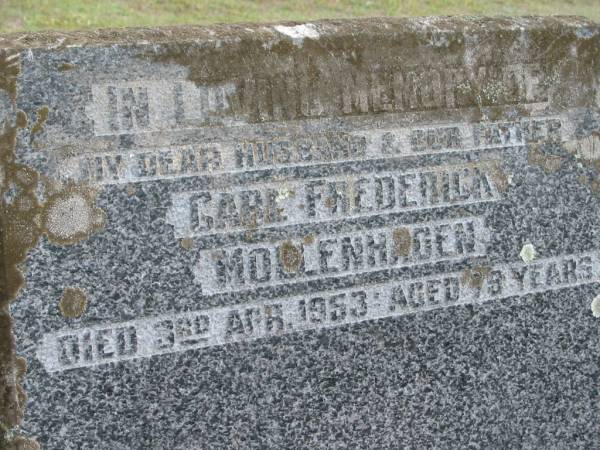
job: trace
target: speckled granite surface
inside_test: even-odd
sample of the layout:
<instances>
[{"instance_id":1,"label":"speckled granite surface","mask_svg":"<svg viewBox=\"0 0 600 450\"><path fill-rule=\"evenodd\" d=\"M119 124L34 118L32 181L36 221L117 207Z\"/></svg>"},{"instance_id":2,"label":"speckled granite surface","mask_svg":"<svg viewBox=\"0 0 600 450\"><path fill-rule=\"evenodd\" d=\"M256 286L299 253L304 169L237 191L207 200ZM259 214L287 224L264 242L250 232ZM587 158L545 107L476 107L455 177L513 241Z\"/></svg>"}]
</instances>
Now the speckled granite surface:
<instances>
[{"instance_id":1,"label":"speckled granite surface","mask_svg":"<svg viewBox=\"0 0 600 450\"><path fill-rule=\"evenodd\" d=\"M600 28L582 18L461 18L386 19L0 36L0 91L3 264L0 343L2 445L12 448L186 449L203 448L592 448L600 444L600 243Z\"/></svg>"}]
</instances>

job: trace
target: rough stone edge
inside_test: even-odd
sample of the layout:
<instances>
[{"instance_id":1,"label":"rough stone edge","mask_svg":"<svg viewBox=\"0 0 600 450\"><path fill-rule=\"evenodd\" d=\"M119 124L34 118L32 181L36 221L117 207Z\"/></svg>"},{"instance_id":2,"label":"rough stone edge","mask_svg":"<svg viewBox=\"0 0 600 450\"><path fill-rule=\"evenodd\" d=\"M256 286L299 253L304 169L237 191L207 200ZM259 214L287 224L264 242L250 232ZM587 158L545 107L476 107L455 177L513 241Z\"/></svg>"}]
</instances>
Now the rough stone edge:
<instances>
[{"instance_id":1,"label":"rough stone edge","mask_svg":"<svg viewBox=\"0 0 600 450\"><path fill-rule=\"evenodd\" d=\"M94 207L97 191L85 185L69 183L62 185L46 178L42 179L34 169L16 160L15 150L20 131L32 133L38 124L31 124L25 112L17 109L18 86L17 81L21 71L21 50L0 48L0 92L11 101L0 127L0 448L15 449L39 449L37 442L20 434L19 426L24 414L27 396L21 385L27 369L27 362L16 355L16 344L12 329L10 305L17 298L24 281L22 270L29 250L35 247L42 235L46 235L49 240L59 245L70 245L86 239L104 226L105 218L103 212ZM60 210L62 204L73 198L82 199L84 206L75 213L88 215L88 226L85 230L66 229L67 233L54 233L48 224L48 217ZM37 197L38 187L43 187L46 199ZM7 200L8 192L14 192L14 199Z\"/></svg>"},{"instance_id":2,"label":"rough stone edge","mask_svg":"<svg viewBox=\"0 0 600 450\"><path fill-rule=\"evenodd\" d=\"M71 31L65 32L55 31L23 32L0 34L0 48L23 49L53 49L71 47L90 47L110 45L141 45L150 43L159 44L173 41L183 42L221 39L236 39L262 33L273 35L277 33L273 26L285 26L289 27L310 24L316 27L323 36L348 33L352 35L394 31L392 27L403 32L450 31L470 31L468 32L521 29L535 30L555 26L576 28L599 25L595 22L582 16L522 16L518 17L454 16L427 16L412 18L395 18L383 17L352 19L333 19L309 21L291 21L260 23L219 24L202 26L190 25L165 27L113 28Z\"/></svg>"}]
</instances>

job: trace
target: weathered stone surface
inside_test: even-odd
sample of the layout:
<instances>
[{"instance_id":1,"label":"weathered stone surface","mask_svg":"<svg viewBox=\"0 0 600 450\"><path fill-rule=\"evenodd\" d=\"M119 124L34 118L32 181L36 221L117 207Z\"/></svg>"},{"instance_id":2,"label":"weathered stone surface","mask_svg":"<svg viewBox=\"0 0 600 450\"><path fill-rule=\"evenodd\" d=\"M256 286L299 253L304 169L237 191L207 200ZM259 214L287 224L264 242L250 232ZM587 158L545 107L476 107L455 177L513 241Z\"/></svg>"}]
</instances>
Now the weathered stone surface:
<instances>
[{"instance_id":1,"label":"weathered stone surface","mask_svg":"<svg viewBox=\"0 0 600 450\"><path fill-rule=\"evenodd\" d=\"M593 448L599 436L600 286L600 28L580 18L458 19L428 18L409 20L382 19L290 24L13 35L0 37L0 145L3 266L0 341L0 411L5 445L53 448L264 448L526 447Z\"/></svg>"}]
</instances>

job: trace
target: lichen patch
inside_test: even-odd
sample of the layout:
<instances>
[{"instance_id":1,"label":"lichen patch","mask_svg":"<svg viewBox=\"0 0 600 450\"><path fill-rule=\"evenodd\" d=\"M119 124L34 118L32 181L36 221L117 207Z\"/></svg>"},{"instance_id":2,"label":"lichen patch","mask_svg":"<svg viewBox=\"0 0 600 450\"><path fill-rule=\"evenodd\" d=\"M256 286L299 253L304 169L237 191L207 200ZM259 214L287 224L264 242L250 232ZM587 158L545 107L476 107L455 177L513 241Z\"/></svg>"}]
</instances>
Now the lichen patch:
<instances>
[{"instance_id":1,"label":"lichen patch","mask_svg":"<svg viewBox=\"0 0 600 450\"><path fill-rule=\"evenodd\" d=\"M287 186L283 186L283 187L279 189L277 193L276 200L279 203L284 201L287 199L295 196L295 192L294 191L289 189Z\"/></svg>"},{"instance_id":2,"label":"lichen patch","mask_svg":"<svg viewBox=\"0 0 600 450\"><path fill-rule=\"evenodd\" d=\"M410 254L412 242L411 234L409 229L405 227L396 228L393 232L394 252L396 256L409 256Z\"/></svg>"},{"instance_id":3,"label":"lichen patch","mask_svg":"<svg viewBox=\"0 0 600 450\"><path fill-rule=\"evenodd\" d=\"M32 139L34 135L43 131L45 122L48 118L49 114L49 107L45 105L38 109L36 121L31 130Z\"/></svg>"},{"instance_id":4,"label":"lichen patch","mask_svg":"<svg viewBox=\"0 0 600 450\"><path fill-rule=\"evenodd\" d=\"M481 289L485 280L489 275L491 271L491 268L486 266L478 266L466 269L463 273L461 278L461 282L465 285L471 288L476 289Z\"/></svg>"},{"instance_id":5,"label":"lichen patch","mask_svg":"<svg viewBox=\"0 0 600 450\"><path fill-rule=\"evenodd\" d=\"M75 69L77 66L74 64L68 62L64 62L59 65L58 65L57 69L62 72L69 71Z\"/></svg>"},{"instance_id":6,"label":"lichen patch","mask_svg":"<svg viewBox=\"0 0 600 450\"><path fill-rule=\"evenodd\" d=\"M313 245L315 241L315 236L312 234L308 234L310 235L306 235L303 239L303 244L306 245Z\"/></svg>"},{"instance_id":7,"label":"lichen patch","mask_svg":"<svg viewBox=\"0 0 600 450\"><path fill-rule=\"evenodd\" d=\"M0 126L0 249L0 269L2 289L0 300L0 380L7 381L0 384L0 448L39 448L36 441L20 436L18 426L22 419L26 403L26 395L21 385L25 370L16 353L9 308L10 303L15 299L24 282L20 268L30 249L36 246L41 235L46 233L51 240L64 245L75 243L102 227L105 221L104 213L95 206L95 191L83 186L69 185L65 187L52 180L44 180L41 184L39 174L32 168L16 162L15 151L19 130L28 127L29 121L24 111L16 111L12 120L5 120ZM20 70L19 53L0 50L0 89L7 92L14 105L17 91L16 81ZM43 107L38 111L37 120L30 132L30 137L41 130L49 111ZM38 197L41 191L47 198L45 202Z\"/></svg>"},{"instance_id":8,"label":"lichen patch","mask_svg":"<svg viewBox=\"0 0 600 450\"><path fill-rule=\"evenodd\" d=\"M536 144L529 145L528 162L533 165L536 165L540 167L547 173L553 173L559 170L562 164L563 160L562 156L554 155L550 155L545 153L540 146Z\"/></svg>"},{"instance_id":9,"label":"lichen patch","mask_svg":"<svg viewBox=\"0 0 600 450\"><path fill-rule=\"evenodd\" d=\"M583 184L588 186L594 194L600 194L600 132L594 131L587 136L571 141L565 143L566 150L576 158L581 167L584 166L591 169L587 174L579 176L578 181Z\"/></svg>"},{"instance_id":10,"label":"lichen patch","mask_svg":"<svg viewBox=\"0 0 600 450\"><path fill-rule=\"evenodd\" d=\"M87 238L94 232L102 228L105 222L105 216L103 211L95 206L95 193L90 189L84 189L71 186L63 191L49 198L43 211L43 223L44 231L51 240L63 244L72 244Z\"/></svg>"},{"instance_id":11,"label":"lichen patch","mask_svg":"<svg viewBox=\"0 0 600 450\"><path fill-rule=\"evenodd\" d=\"M190 250L193 246L194 244L194 240L191 238L188 237L181 239L180 244L182 248L186 250Z\"/></svg>"},{"instance_id":12,"label":"lichen patch","mask_svg":"<svg viewBox=\"0 0 600 450\"><path fill-rule=\"evenodd\" d=\"M302 261L302 251L295 245L290 241L286 241L280 246L279 251L279 257L283 270L288 273L296 273L299 269L301 265Z\"/></svg>"},{"instance_id":13,"label":"lichen patch","mask_svg":"<svg viewBox=\"0 0 600 450\"><path fill-rule=\"evenodd\" d=\"M528 263L532 261L537 257L536 252L534 246L530 243L526 243L522 248L519 255L520 255L521 259L526 263Z\"/></svg>"},{"instance_id":14,"label":"lichen patch","mask_svg":"<svg viewBox=\"0 0 600 450\"><path fill-rule=\"evenodd\" d=\"M137 194L137 190L134 184L128 184L126 188L126 192L129 197L132 197L136 195Z\"/></svg>"},{"instance_id":15,"label":"lichen patch","mask_svg":"<svg viewBox=\"0 0 600 450\"><path fill-rule=\"evenodd\" d=\"M26 128L28 125L28 119L26 113L23 111L19 110L16 114L15 124L17 128Z\"/></svg>"},{"instance_id":16,"label":"lichen patch","mask_svg":"<svg viewBox=\"0 0 600 450\"><path fill-rule=\"evenodd\" d=\"M596 161L600 160L600 132L594 131L588 136L571 141L565 142L565 148L578 159L582 159L585 161Z\"/></svg>"},{"instance_id":17,"label":"lichen patch","mask_svg":"<svg viewBox=\"0 0 600 450\"><path fill-rule=\"evenodd\" d=\"M27 438L23 436L18 436L12 441L7 445L6 450L40 450L41 448L39 444L34 440L30 438Z\"/></svg>"},{"instance_id":18,"label":"lichen patch","mask_svg":"<svg viewBox=\"0 0 600 450\"><path fill-rule=\"evenodd\" d=\"M66 318L77 318L83 315L83 314L87 308L87 296L84 290L79 288L69 287L64 290L59 303L59 309L62 315Z\"/></svg>"},{"instance_id":19,"label":"lichen patch","mask_svg":"<svg viewBox=\"0 0 600 450\"><path fill-rule=\"evenodd\" d=\"M495 184L495 185L499 192L505 192L508 188L510 183L510 179L503 170L499 162L492 165L491 172L491 176Z\"/></svg>"}]
</instances>

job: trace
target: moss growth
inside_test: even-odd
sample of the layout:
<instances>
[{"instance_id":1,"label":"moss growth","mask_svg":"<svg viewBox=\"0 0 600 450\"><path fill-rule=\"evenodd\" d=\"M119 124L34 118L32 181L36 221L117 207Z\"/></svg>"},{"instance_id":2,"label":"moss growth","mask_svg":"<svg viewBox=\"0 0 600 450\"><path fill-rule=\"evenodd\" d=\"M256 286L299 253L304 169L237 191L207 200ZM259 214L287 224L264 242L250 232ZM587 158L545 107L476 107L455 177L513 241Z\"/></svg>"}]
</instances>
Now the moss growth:
<instances>
[{"instance_id":1,"label":"moss growth","mask_svg":"<svg viewBox=\"0 0 600 450\"><path fill-rule=\"evenodd\" d=\"M16 88L17 78L20 72L19 57L18 51L6 49L0 51L0 90L6 91L13 102L16 100Z\"/></svg>"}]
</instances>

